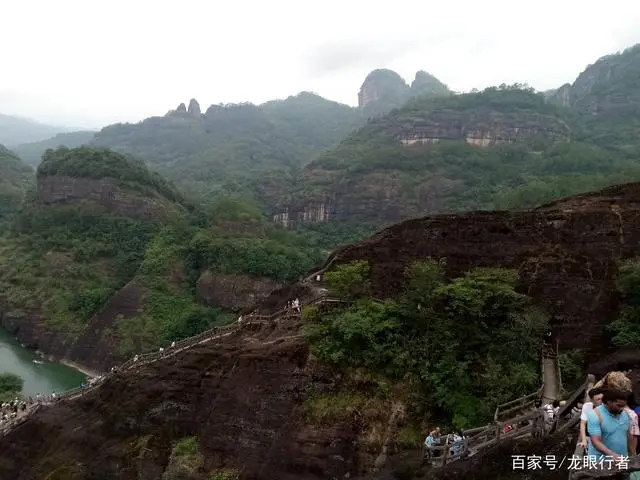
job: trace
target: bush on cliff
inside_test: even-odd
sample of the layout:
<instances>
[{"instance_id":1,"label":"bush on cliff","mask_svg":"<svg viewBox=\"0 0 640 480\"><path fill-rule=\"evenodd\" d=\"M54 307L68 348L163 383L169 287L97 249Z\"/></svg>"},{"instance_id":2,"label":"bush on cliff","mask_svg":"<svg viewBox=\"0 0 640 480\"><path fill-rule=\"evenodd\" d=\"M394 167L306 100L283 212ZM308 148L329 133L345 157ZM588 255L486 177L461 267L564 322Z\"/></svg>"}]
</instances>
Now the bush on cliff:
<instances>
[{"instance_id":1,"label":"bush on cliff","mask_svg":"<svg viewBox=\"0 0 640 480\"><path fill-rule=\"evenodd\" d=\"M622 262L619 267L618 286L622 299L622 306L619 317L608 327L613 335L612 340L613 344L619 347L628 347L637 348L640 343L640 258L635 258Z\"/></svg>"},{"instance_id":2,"label":"bush on cliff","mask_svg":"<svg viewBox=\"0 0 640 480\"><path fill-rule=\"evenodd\" d=\"M386 378L409 385L412 401L411 412L415 420L435 409L458 427L476 426L489 420L497 404L536 390L539 385L539 349L549 322L546 315L534 308L531 299L515 291L518 279L516 272L502 269L474 269L463 276L446 282L440 262L427 261L414 264L407 271L407 287L402 298L380 302L363 297L346 306L323 313L317 309L307 310L305 314L304 331L316 356L332 364L345 369L362 368L382 374ZM360 273L353 273L354 280Z\"/></svg>"},{"instance_id":3,"label":"bush on cliff","mask_svg":"<svg viewBox=\"0 0 640 480\"><path fill-rule=\"evenodd\" d=\"M0 373L0 402L4 402L12 400L16 397L22 395L24 380L16 374L4 372L6 373Z\"/></svg>"}]
</instances>

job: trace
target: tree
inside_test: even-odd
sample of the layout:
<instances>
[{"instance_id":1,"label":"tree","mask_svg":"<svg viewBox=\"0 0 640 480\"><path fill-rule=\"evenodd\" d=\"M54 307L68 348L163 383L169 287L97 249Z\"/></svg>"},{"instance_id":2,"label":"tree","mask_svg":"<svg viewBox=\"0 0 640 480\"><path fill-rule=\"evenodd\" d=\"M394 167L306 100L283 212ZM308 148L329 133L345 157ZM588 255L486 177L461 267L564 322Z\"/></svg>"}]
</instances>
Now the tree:
<instances>
[{"instance_id":1,"label":"tree","mask_svg":"<svg viewBox=\"0 0 640 480\"><path fill-rule=\"evenodd\" d=\"M7 401L12 399L17 396L21 396L22 391L24 382L22 378L15 374L6 372L0 374L0 401Z\"/></svg>"},{"instance_id":2,"label":"tree","mask_svg":"<svg viewBox=\"0 0 640 480\"><path fill-rule=\"evenodd\" d=\"M357 260L343 265L339 265L334 271L325 273L325 280L328 285L331 292L338 296L350 298L356 298L364 296L369 293L371 284L370 285L369 274L370 268L368 262Z\"/></svg>"},{"instance_id":3,"label":"tree","mask_svg":"<svg viewBox=\"0 0 640 480\"><path fill-rule=\"evenodd\" d=\"M640 343L640 258L634 258L626 261L621 264L619 268L617 284L618 290L621 294L622 304L619 317L609 325L608 329L613 333L612 342L615 345L621 347L637 347Z\"/></svg>"}]
</instances>

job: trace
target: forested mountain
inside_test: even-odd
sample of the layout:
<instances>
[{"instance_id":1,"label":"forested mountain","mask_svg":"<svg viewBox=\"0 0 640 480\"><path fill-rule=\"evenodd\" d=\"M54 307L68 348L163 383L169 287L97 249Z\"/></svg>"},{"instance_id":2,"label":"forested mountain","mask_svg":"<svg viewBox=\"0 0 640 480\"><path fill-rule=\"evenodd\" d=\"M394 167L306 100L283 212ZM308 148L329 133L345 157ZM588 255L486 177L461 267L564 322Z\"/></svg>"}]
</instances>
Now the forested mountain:
<instances>
[{"instance_id":1,"label":"forested mountain","mask_svg":"<svg viewBox=\"0 0 640 480\"><path fill-rule=\"evenodd\" d=\"M266 172L282 171L285 175L309 161L320 151L336 144L358 124L359 118L356 110L348 106L329 101L310 93L302 93L284 100L268 102L262 105L245 104L225 105L211 105L203 115L196 101L192 99L189 110L183 105L162 117L151 117L138 124L116 124L105 128L96 135L93 145L110 147L118 151L135 154L146 160L149 165L161 172L187 190L203 193L228 183L241 182L257 178Z\"/></svg>"},{"instance_id":2,"label":"forested mountain","mask_svg":"<svg viewBox=\"0 0 640 480\"><path fill-rule=\"evenodd\" d=\"M311 237L287 231L267 220L256 207L240 199L220 195L205 208L189 204L172 184L134 158L106 149L80 147L73 149L62 148L46 152L37 172L37 189L31 193L0 236L0 308L4 327L16 332L25 343L36 344L51 354L74 359L101 370L135 351L153 347L169 340L194 334L215 324L229 321L233 314L285 282L295 279L323 260ZM18 165L16 158L3 151L0 166Z\"/></svg>"},{"instance_id":3,"label":"forested mountain","mask_svg":"<svg viewBox=\"0 0 640 480\"><path fill-rule=\"evenodd\" d=\"M31 166L37 167L42 160L42 156L47 149L54 149L62 146L72 148L89 144L95 135L96 131L77 131L73 132L63 133L58 134L51 138L35 142L19 144L11 149L21 158L21 160Z\"/></svg>"},{"instance_id":4,"label":"forested mountain","mask_svg":"<svg viewBox=\"0 0 640 480\"><path fill-rule=\"evenodd\" d=\"M523 85L493 87L477 93L443 96L424 96L411 99L402 107L370 121L335 148L322 153L301 171L281 197L270 196L271 207L277 221L290 226L331 220L359 224L372 222L378 226L412 216L464 210L528 208L553 199L640 178L640 45L617 54L604 57L585 70L572 85L541 94Z\"/></svg>"},{"instance_id":5,"label":"forested mountain","mask_svg":"<svg viewBox=\"0 0 640 480\"><path fill-rule=\"evenodd\" d=\"M67 132L73 130L70 128L47 125L28 119L14 116L5 115L0 113L0 142L6 146L11 147L24 143L41 141L63 132Z\"/></svg>"},{"instance_id":6,"label":"forested mountain","mask_svg":"<svg viewBox=\"0 0 640 480\"><path fill-rule=\"evenodd\" d=\"M0 145L0 225L7 216L15 211L18 207L27 189L33 182L33 170L28 166L21 162L19 157L2 145Z\"/></svg>"}]
</instances>

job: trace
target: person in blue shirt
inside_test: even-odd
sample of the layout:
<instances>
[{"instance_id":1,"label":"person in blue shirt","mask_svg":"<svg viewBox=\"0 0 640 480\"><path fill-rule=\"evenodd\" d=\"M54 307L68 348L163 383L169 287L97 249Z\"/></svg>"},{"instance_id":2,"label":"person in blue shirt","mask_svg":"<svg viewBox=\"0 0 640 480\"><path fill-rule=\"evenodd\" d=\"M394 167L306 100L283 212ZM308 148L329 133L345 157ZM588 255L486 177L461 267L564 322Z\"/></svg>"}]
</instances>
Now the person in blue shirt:
<instances>
[{"instance_id":1,"label":"person in blue shirt","mask_svg":"<svg viewBox=\"0 0 640 480\"><path fill-rule=\"evenodd\" d=\"M608 389L603 393L602 404L588 413L588 419L587 423L591 441L588 448L588 455L599 459L605 456L611 457L615 460L628 456L637 454L632 444L631 424L629 416L624 410L628 393L613 389Z\"/></svg>"}]
</instances>

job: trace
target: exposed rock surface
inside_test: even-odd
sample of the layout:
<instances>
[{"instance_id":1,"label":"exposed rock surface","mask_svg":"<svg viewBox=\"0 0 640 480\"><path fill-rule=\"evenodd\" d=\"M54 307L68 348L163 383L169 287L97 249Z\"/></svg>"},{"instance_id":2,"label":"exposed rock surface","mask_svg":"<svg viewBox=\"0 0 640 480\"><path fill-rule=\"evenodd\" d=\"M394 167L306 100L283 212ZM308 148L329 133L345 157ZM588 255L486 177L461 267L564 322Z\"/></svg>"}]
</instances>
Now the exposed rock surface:
<instances>
[{"instance_id":1,"label":"exposed rock surface","mask_svg":"<svg viewBox=\"0 0 640 480\"><path fill-rule=\"evenodd\" d=\"M121 187L116 179L106 178L101 179L79 178L61 175L39 176L38 181L38 200L44 204L67 203L85 201L90 201L98 204L105 208L108 213L132 217L167 218L172 210L170 202L159 195L145 196L131 192Z\"/></svg>"},{"instance_id":2,"label":"exposed rock surface","mask_svg":"<svg viewBox=\"0 0 640 480\"><path fill-rule=\"evenodd\" d=\"M196 118L200 119L202 115L201 110L199 104L195 99L191 99L189 103L188 110L188 114Z\"/></svg>"},{"instance_id":3,"label":"exposed rock surface","mask_svg":"<svg viewBox=\"0 0 640 480\"><path fill-rule=\"evenodd\" d=\"M332 391L335 375L311 360L294 323L272 328L264 327L252 333L248 331L190 349L166 360L110 378L103 387L70 404L61 404L38 413L19 428L0 440L0 477L18 480L61 479L119 479L159 478L168 464L173 442L186 436L197 435L204 460L204 469L209 475L224 467L238 469L243 479L290 480L355 477L367 469L362 460L366 455L367 440L360 437L362 426L352 420L325 426L310 425L302 414L301 402L314 392Z\"/></svg>"},{"instance_id":4,"label":"exposed rock surface","mask_svg":"<svg viewBox=\"0 0 640 480\"><path fill-rule=\"evenodd\" d=\"M349 246L335 252L328 261L328 265L366 259L371 265L374 295L381 297L393 296L402 288L406 266L415 261L427 258L446 258L448 273L458 275L475 266L509 267L519 270L525 291L539 300L553 315L552 321L562 347L575 348L590 345L601 350L608 346L608 337L602 329L615 315L619 303L614 284L619 259L640 255L640 184L632 183L562 200L530 211L510 212L481 212L432 216L399 223L358 244Z\"/></svg>"},{"instance_id":5,"label":"exposed rock surface","mask_svg":"<svg viewBox=\"0 0 640 480\"><path fill-rule=\"evenodd\" d=\"M349 222L374 222L381 226L410 217L464 209L458 200L476 187L484 173L467 174L463 162L469 162L472 171L485 160L490 166L505 149L477 153L476 149L491 149L496 146L513 144L519 150L509 162L514 164L519 156L531 163L558 144L573 142L573 130L555 107L545 104L544 99L534 93L521 90L497 90L437 99L416 99L382 117L372 119L363 127L332 150L326 151L301 171L295 184L272 211L274 221L288 227L306 223L314 223L335 220Z\"/></svg>"},{"instance_id":6,"label":"exposed rock surface","mask_svg":"<svg viewBox=\"0 0 640 480\"><path fill-rule=\"evenodd\" d=\"M422 70L417 72L415 78L410 87L400 75L390 69L376 69L369 73L365 79L358 93L358 106L364 112L365 116L375 116L387 113L392 109L402 106L407 100L413 96L429 95L436 96L443 96L451 94L450 90L434 76Z\"/></svg>"},{"instance_id":7,"label":"exposed rock surface","mask_svg":"<svg viewBox=\"0 0 640 480\"><path fill-rule=\"evenodd\" d=\"M227 310L236 311L248 308L268 296L270 292L283 285L279 282L265 277L260 278L234 274L221 274L206 269L201 275L197 282L196 291L198 298L209 306L223 308Z\"/></svg>"},{"instance_id":8,"label":"exposed rock surface","mask_svg":"<svg viewBox=\"0 0 640 480\"><path fill-rule=\"evenodd\" d=\"M563 85L550 97L550 101L565 106L574 106L590 114L601 118L614 119L624 118L633 115L637 116L640 111L640 50L639 43L619 53L602 57L583 71L572 84Z\"/></svg>"}]
</instances>

